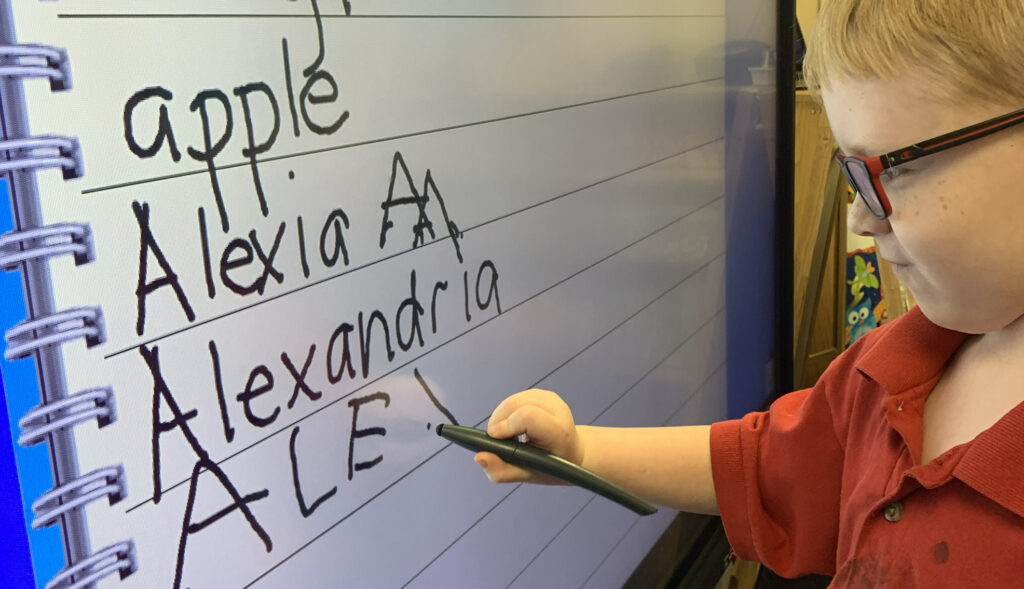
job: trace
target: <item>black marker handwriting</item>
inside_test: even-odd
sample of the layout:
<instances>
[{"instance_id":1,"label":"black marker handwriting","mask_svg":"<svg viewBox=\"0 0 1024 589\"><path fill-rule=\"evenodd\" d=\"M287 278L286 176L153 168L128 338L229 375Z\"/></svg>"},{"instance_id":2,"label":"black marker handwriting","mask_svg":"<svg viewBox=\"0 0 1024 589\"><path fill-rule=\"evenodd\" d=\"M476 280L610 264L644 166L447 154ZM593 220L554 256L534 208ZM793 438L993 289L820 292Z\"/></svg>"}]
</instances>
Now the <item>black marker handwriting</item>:
<instances>
[{"instance_id":1,"label":"black marker handwriting","mask_svg":"<svg viewBox=\"0 0 1024 589\"><path fill-rule=\"evenodd\" d=\"M298 470L298 464L295 447L296 447L296 440L300 430L300 427L296 425L292 431L289 444L289 449L292 471L292 477L294 490L297 503L301 514L303 518L308 518L318 507L337 493L338 489L336 485L316 499L308 508L302 492Z\"/></svg>"},{"instance_id":2,"label":"black marker handwriting","mask_svg":"<svg viewBox=\"0 0 1024 589\"><path fill-rule=\"evenodd\" d=\"M417 190L410 171L401 153L396 151L392 161L392 169L386 200L380 205L384 212L380 233L379 246L382 250L386 244L388 231L395 226L390 217L391 209L401 206L416 205L418 214L416 222L412 228L413 238L411 247L416 248L426 243L427 233L431 239L436 238L432 223L427 212L427 207L432 195L439 205L444 221L446 230L453 243L459 263L463 261L459 240L463 237L454 221L450 218L443 198L438 190L431 171L427 169L422 191ZM404 182L399 184L400 196L396 197L396 182L400 169Z\"/></svg>"},{"instance_id":3,"label":"black marker handwriting","mask_svg":"<svg viewBox=\"0 0 1024 589\"><path fill-rule=\"evenodd\" d=\"M154 238L150 225L150 211L148 203L141 203L133 200L132 209L139 227L140 241L139 268L136 292L137 309L136 334L142 336L145 330L146 302L147 297L155 291L165 286L171 286L177 300L189 322L194 321L196 316L180 283L176 274ZM147 275L149 252L153 254L164 273L163 277L149 281Z\"/></svg>"},{"instance_id":4,"label":"black marker handwriting","mask_svg":"<svg viewBox=\"0 0 1024 589\"><path fill-rule=\"evenodd\" d=\"M270 536L257 520L249 507L250 503L267 497L270 491L266 489L242 496L224 472L203 447L187 422L198 416L198 410L194 409L186 413L182 412L162 375L159 358L159 349L156 345L151 349L144 345L139 350L149 370L154 383L153 396L152 422L153 502L159 503L162 493L160 455L160 437L178 428L197 457L190 479L189 490L179 539L173 586L177 589L180 585L188 536L200 531L236 510L240 510L253 531L262 541L266 551L270 552L273 546ZM231 504L201 522L194 522L192 516L200 474L205 470L211 473L232 498ZM167 406L174 418L165 422L160 419L160 406Z\"/></svg>"}]
</instances>

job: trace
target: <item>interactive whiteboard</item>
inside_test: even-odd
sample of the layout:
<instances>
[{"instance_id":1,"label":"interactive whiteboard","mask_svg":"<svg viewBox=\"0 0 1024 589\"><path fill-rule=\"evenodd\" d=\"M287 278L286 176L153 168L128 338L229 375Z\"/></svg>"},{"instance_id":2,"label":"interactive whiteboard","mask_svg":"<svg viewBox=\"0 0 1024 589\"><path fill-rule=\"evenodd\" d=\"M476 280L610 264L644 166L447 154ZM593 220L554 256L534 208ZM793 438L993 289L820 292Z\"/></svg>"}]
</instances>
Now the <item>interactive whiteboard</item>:
<instances>
[{"instance_id":1,"label":"interactive whiteboard","mask_svg":"<svg viewBox=\"0 0 1024 589\"><path fill-rule=\"evenodd\" d=\"M91 262L51 253L31 262L22 292L3 292L63 316L53 341L34 346L45 330L7 341L44 366L29 395L52 402L82 391L109 390L108 425L84 418L66 429L54 467L63 483L96 474L81 506L54 519L70 561L101 553L112 568L102 587L619 587L673 517L667 509L645 519L579 488L491 485L465 452L433 434L438 422L480 426L503 397L531 386L559 391L579 422L627 426L708 423L726 416L725 8L722 0L468 2L282 0L137 2L8 0L8 42L62 48L67 54L43 55L46 80L27 75L4 95L7 135L61 136L77 142L54 146L56 162L16 171L12 185L15 227L75 225L67 241L90 249ZM54 549L52 537L31 533L33 556ZM42 582L59 572L39 557L35 574ZM39 455L22 452L18 464L24 474ZM27 384L5 377L8 391Z\"/></svg>"}]
</instances>

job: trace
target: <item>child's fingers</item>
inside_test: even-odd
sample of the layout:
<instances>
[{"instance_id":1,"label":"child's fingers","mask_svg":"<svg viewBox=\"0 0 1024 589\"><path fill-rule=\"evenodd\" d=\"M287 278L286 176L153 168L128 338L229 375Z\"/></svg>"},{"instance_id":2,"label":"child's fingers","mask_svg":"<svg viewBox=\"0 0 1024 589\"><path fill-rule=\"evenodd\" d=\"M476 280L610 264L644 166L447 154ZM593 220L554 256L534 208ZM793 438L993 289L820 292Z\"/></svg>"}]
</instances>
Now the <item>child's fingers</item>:
<instances>
[{"instance_id":1,"label":"child's fingers","mask_svg":"<svg viewBox=\"0 0 1024 589\"><path fill-rule=\"evenodd\" d=\"M570 443L574 425L571 421L559 419L543 408L533 405L524 405L513 412L503 421L495 424L495 430L498 434L491 437L509 437L525 435L530 443L549 450L559 448L564 445Z\"/></svg>"},{"instance_id":2,"label":"child's fingers","mask_svg":"<svg viewBox=\"0 0 1024 589\"><path fill-rule=\"evenodd\" d=\"M474 456L474 460L484 471L490 481L498 483L519 482L529 480L533 476L531 472L517 466L506 463L493 453L485 452L479 452Z\"/></svg>"},{"instance_id":3,"label":"child's fingers","mask_svg":"<svg viewBox=\"0 0 1024 589\"><path fill-rule=\"evenodd\" d=\"M490 481L497 483L527 482L537 484L560 485L567 484L563 481L547 475L539 474L505 462L495 455L487 452L479 452L474 456L474 460L484 471Z\"/></svg>"},{"instance_id":4,"label":"child's fingers","mask_svg":"<svg viewBox=\"0 0 1024 589\"><path fill-rule=\"evenodd\" d=\"M488 424L487 431L492 437L501 438L508 438L527 433L531 439L542 439L545 434L540 431L526 431L531 426L536 427L546 420L568 419L571 425L571 414L562 399L552 392L538 389L531 389L511 396L502 401L492 414ZM525 408L530 408L527 412L521 413L510 423L508 418Z\"/></svg>"}]
</instances>

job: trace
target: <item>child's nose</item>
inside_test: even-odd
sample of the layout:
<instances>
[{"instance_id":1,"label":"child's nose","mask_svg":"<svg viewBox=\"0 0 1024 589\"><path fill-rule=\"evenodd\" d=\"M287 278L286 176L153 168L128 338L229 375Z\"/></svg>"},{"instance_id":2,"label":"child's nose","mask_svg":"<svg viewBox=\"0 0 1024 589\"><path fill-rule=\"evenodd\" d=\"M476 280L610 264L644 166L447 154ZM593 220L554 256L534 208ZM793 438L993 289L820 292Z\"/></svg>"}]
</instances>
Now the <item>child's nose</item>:
<instances>
[{"instance_id":1,"label":"child's nose","mask_svg":"<svg viewBox=\"0 0 1024 589\"><path fill-rule=\"evenodd\" d=\"M888 219L879 219L869 210L862 197L858 194L849 208L847 220L847 224L850 231L858 235L872 237L876 235L887 233L891 230Z\"/></svg>"}]
</instances>

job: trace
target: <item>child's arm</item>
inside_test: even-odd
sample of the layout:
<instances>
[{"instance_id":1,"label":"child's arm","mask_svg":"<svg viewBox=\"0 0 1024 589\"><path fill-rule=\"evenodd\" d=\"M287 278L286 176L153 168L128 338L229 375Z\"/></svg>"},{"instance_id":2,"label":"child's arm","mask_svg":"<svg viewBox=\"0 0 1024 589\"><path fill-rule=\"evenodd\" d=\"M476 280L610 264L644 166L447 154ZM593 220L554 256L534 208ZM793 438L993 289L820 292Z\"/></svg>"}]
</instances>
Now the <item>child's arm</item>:
<instances>
[{"instance_id":1,"label":"child's arm","mask_svg":"<svg viewBox=\"0 0 1024 589\"><path fill-rule=\"evenodd\" d=\"M649 428L612 428L575 425L569 407L555 393L534 389L510 396L495 409L488 425L488 433L494 438L508 438L526 434L530 443L577 463L645 498L659 504L689 512L713 514L718 512L712 477L708 426ZM505 463L493 454L480 452L475 458L493 482L523 481L549 483L553 480Z\"/></svg>"}]
</instances>

